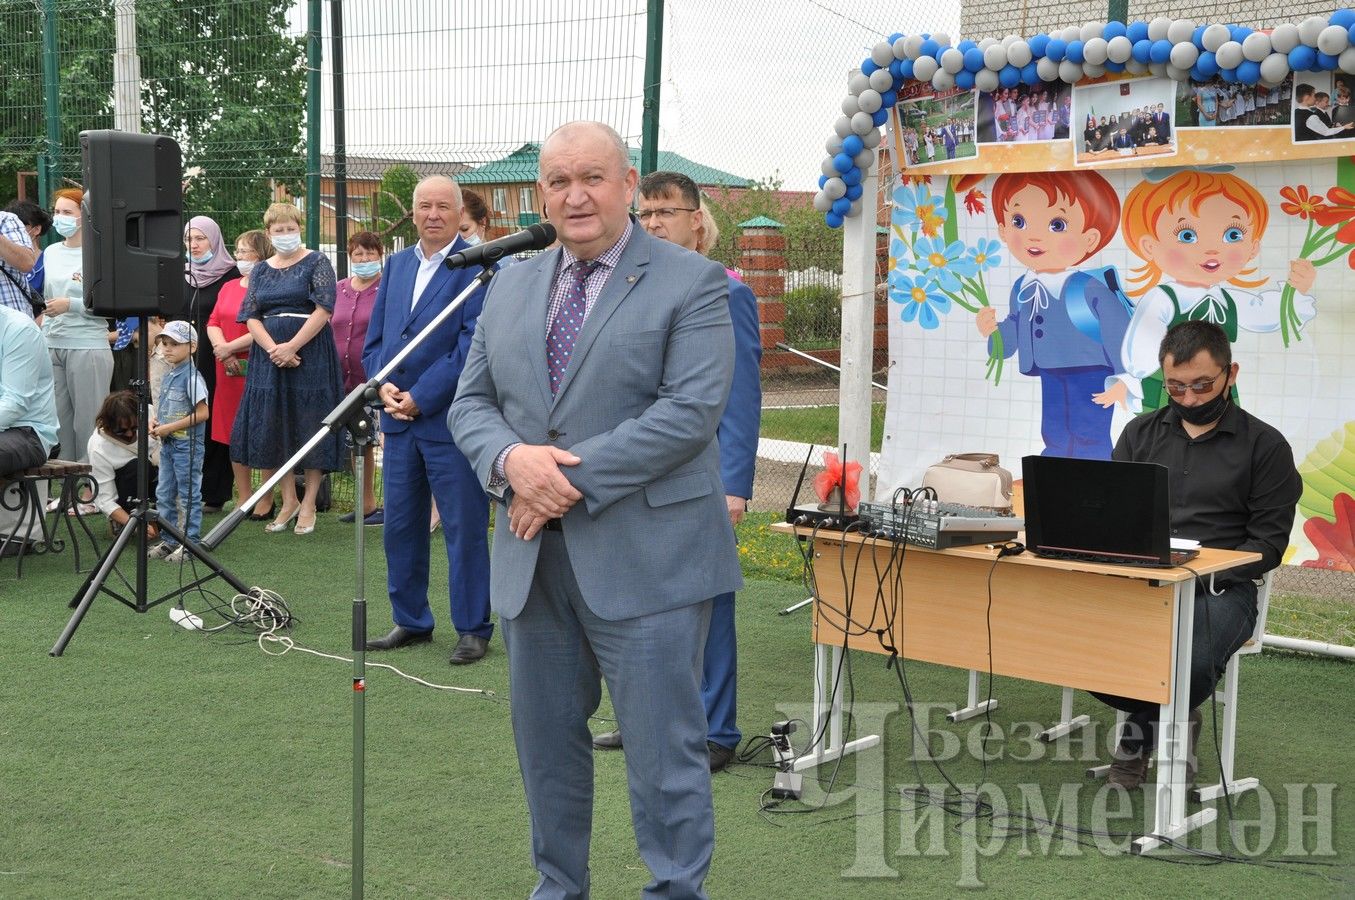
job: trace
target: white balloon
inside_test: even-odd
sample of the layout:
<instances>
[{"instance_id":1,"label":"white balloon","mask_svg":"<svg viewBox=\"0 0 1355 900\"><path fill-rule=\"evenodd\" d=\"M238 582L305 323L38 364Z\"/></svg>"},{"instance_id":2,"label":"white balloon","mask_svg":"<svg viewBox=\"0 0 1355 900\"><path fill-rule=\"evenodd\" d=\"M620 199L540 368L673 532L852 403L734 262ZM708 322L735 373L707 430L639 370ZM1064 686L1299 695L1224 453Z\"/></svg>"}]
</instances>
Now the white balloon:
<instances>
[{"instance_id":1,"label":"white balloon","mask_svg":"<svg viewBox=\"0 0 1355 900\"><path fill-rule=\"evenodd\" d=\"M879 110L882 104L882 99L880 93L872 89L866 89L857 99L860 111L867 114L872 114Z\"/></svg>"},{"instance_id":2,"label":"white balloon","mask_svg":"<svg viewBox=\"0 0 1355 900\"><path fill-rule=\"evenodd\" d=\"M1074 84L1083 77L1083 66L1066 59L1059 63L1059 76L1061 80L1069 84Z\"/></svg>"},{"instance_id":3,"label":"white balloon","mask_svg":"<svg viewBox=\"0 0 1355 900\"><path fill-rule=\"evenodd\" d=\"M1202 35L1202 42L1204 49L1210 52L1216 52L1225 43L1231 39L1231 34L1226 25L1220 24L1208 25Z\"/></svg>"},{"instance_id":4,"label":"white balloon","mask_svg":"<svg viewBox=\"0 0 1355 900\"><path fill-rule=\"evenodd\" d=\"M1299 27L1291 23L1283 23L1275 27L1270 34L1272 49L1277 52L1286 54L1300 44Z\"/></svg>"},{"instance_id":5,"label":"white balloon","mask_svg":"<svg viewBox=\"0 0 1355 900\"><path fill-rule=\"evenodd\" d=\"M850 120L852 133L859 135L864 135L876 127L874 123L871 115L863 111L855 114Z\"/></svg>"},{"instance_id":6,"label":"white balloon","mask_svg":"<svg viewBox=\"0 0 1355 900\"><path fill-rule=\"evenodd\" d=\"M815 195L813 199L813 205L816 210L822 212L828 212L831 208L834 201L827 194L824 190L820 190Z\"/></svg>"},{"instance_id":7,"label":"white balloon","mask_svg":"<svg viewBox=\"0 0 1355 900\"><path fill-rule=\"evenodd\" d=\"M870 88L882 93L888 91L893 85L894 81L894 77L887 68L882 68L877 70L869 76Z\"/></svg>"},{"instance_id":8,"label":"white balloon","mask_svg":"<svg viewBox=\"0 0 1355 900\"><path fill-rule=\"evenodd\" d=\"M1193 43L1187 42L1178 43L1171 49L1170 60L1171 65L1178 68L1188 70L1194 65L1200 53Z\"/></svg>"},{"instance_id":9,"label":"white balloon","mask_svg":"<svg viewBox=\"0 0 1355 900\"><path fill-rule=\"evenodd\" d=\"M932 76L931 83L934 89L938 91L947 91L955 87L955 79L954 75L942 69L938 69Z\"/></svg>"},{"instance_id":10,"label":"white balloon","mask_svg":"<svg viewBox=\"0 0 1355 900\"><path fill-rule=\"evenodd\" d=\"M840 138L845 138L853 133L850 116L842 115L834 122L834 131Z\"/></svg>"},{"instance_id":11,"label":"white balloon","mask_svg":"<svg viewBox=\"0 0 1355 900\"><path fill-rule=\"evenodd\" d=\"M1323 53L1334 56L1339 56L1350 44L1348 29L1337 25L1330 25L1318 34L1317 48Z\"/></svg>"},{"instance_id":12,"label":"white balloon","mask_svg":"<svg viewBox=\"0 0 1355 900\"><path fill-rule=\"evenodd\" d=\"M914 60L920 57L923 40L922 35L908 35L904 40L905 58Z\"/></svg>"},{"instance_id":13,"label":"white balloon","mask_svg":"<svg viewBox=\"0 0 1355 900\"><path fill-rule=\"evenodd\" d=\"M827 180L822 190L824 194L833 200L840 198L846 194L847 186L841 177L832 177Z\"/></svg>"},{"instance_id":14,"label":"white balloon","mask_svg":"<svg viewBox=\"0 0 1355 900\"><path fill-rule=\"evenodd\" d=\"M977 45L981 51L986 51L988 47L1000 44L1000 42L997 38L988 37L979 41Z\"/></svg>"},{"instance_id":15,"label":"white balloon","mask_svg":"<svg viewBox=\"0 0 1355 900\"><path fill-rule=\"evenodd\" d=\"M930 81L932 77L938 69L939 65L935 59L931 57L924 56L918 58L914 63L914 78L920 81Z\"/></svg>"},{"instance_id":16,"label":"white balloon","mask_svg":"<svg viewBox=\"0 0 1355 900\"><path fill-rule=\"evenodd\" d=\"M1342 72L1349 73L1355 73L1355 45L1348 48L1339 55L1338 62L1338 67Z\"/></svg>"},{"instance_id":17,"label":"white balloon","mask_svg":"<svg viewBox=\"0 0 1355 900\"><path fill-rule=\"evenodd\" d=\"M1316 47L1319 35L1328 25L1328 20L1321 17L1314 16L1304 20L1298 27L1300 40L1304 44L1311 47Z\"/></svg>"},{"instance_id":18,"label":"white balloon","mask_svg":"<svg viewBox=\"0 0 1355 900\"><path fill-rule=\"evenodd\" d=\"M1258 32L1254 32L1246 37L1242 43L1243 56L1247 60L1259 63L1267 57L1272 51L1271 41L1268 35ZM1338 29L1345 35L1345 29Z\"/></svg>"},{"instance_id":19,"label":"white balloon","mask_svg":"<svg viewBox=\"0 0 1355 900\"><path fill-rule=\"evenodd\" d=\"M975 86L980 92L991 93L997 90L1000 86L1000 81L997 72L986 68L975 73Z\"/></svg>"},{"instance_id":20,"label":"white balloon","mask_svg":"<svg viewBox=\"0 0 1355 900\"><path fill-rule=\"evenodd\" d=\"M908 36L902 36L894 41L892 47L892 53L895 59L900 60L910 58L907 53L907 49L909 38Z\"/></svg>"},{"instance_id":21,"label":"white balloon","mask_svg":"<svg viewBox=\"0 0 1355 900\"><path fill-rule=\"evenodd\" d=\"M848 87L848 91L850 95L857 96L870 87L869 77L858 71L849 76Z\"/></svg>"},{"instance_id":22,"label":"white balloon","mask_svg":"<svg viewBox=\"0 0 1355 900\"><path fill-rule=\"evenodd\" d=\"M832 158L842 152L842 139L835 134L827 140L823 142L823 149L828 155L828 162L833 162ZM824 175L831 175L831 172L825 172Z\"/></svg>"},{"instance_id":23,"label":"white balloon","mask_svg":"<svg viewBox=\"0 0 1355 900\"><path fill-rule=\"evenodd\" d=\"M1216 62L1221 69L1230 69L1235 68L1245 59L1242 45L1235 41L1228 41L1216 51Z\"/></svg>"},{"instance_id":24,"label":"white balloon","mask_svg":"<svg viewBox=\"0 0 1355 900\"><path fill-rule=\"evenodd\" d=\"M1165 68L1165 73L1168 78L1178 82L1187 80L1190 76L1189 69L1185 69L1179 68L1171 64L1167 64Z\"/></svg>"},{"instance_id":25,"label":"white balloon","mask_svg":"<svg viewBox=\"0 0 1355 900\"><path fill-rule=\"evenodd\" d=\"M833 158L839 151L841 153L842 139L835 137L838 149L835 151L830 150L830 156L825 158L821 165L821 173L831 178L838 175ZM827 146L832 147L832 140Z\"/></svg>"},{"instance_id":26,"label":"white balloon","mask_svg":"<svg viewBox=\"0 0 1355 900\"><path fill-rule=\"evenodd\" d=\"M1279 84L1288 76L1290 69L1287 54L1276 52L1269 55L1266 59L1261 61L1259 68L1261 79L1271 84Z\"/></svg>"},{"instance_id":27,"label":"white balloon","mask_svg":"<svg viewBox=\"0 0 1355 900\"><path fill-rule=\"evenodd\" d=\"M1096 65L1103 65L1108 60L1108 42L1100 37L1093 37L1085 42L1083 49L1084 62Z\"/></svg>"},{"instance_id":28,"label":"white balloon","mask_svg":"<svg viewBox=\"0 0 1355 900\"><path fill-rule=\"evenodd\" d=\"M1005 36L1001 39L1000 44L1004 49L1010 48L1010 46L1020 40L1020 36L1014 34L1010 34Z\"/></svg>"},{"instance_id":29,"label":"white balloon","mask_svg":"<svg viewBox=\"0 0 1355 900\"><path fill-rule=\"evenodd\" d=\"M1148 25L1148 39L1152 41L1162 40L1167 38L1167 34L1171 24L1171 20L1164 17L1159 17L1152 20Z\"/></svg>"},{"instance_id":30,"label":"white balloon","mask_svg":"<svg viewBox=\"0 0 1355 900\"><path fill-rule=\"evenodd\" d=\"M1033 53L1030 48L1028 42L1024 40L1017 40L1007 47L1007 53L1008 63L1017 67L1022 68L1031 62L1033 58Z\"/></svg>"},{"instance_id":31,"label":"white balloon","mask_svg":"<svg viewBox=\"0 0 1355 900\"><path fill-rule=\"evenodd\" d=\"M1046 57L1043 57L1037 61L1037 72L1041 80L1045 82L1050 82L1059 79L1059 63Z\"/></svg>"},{"instance_id":32,"label":"white balloon","mask_svg":"<svg viewBox=\"0 0 1355 900\"><path fill-rule=\"evenodd\" d=\"M874 129L861 137L866 147L873 150L878 147L882 139L882 135L880 129Z\"/></svg>"},{"instance_id":33,"label":"white balloon","mask_svg":"<svg viewBox=\"0 0 1355 900\"><path fill-rule=\"evenodd\" d=\"M1192 41L1195 25L1193 21L1181 19L1172 21L1167 30L1166 37L1173 45Z\"/></svg>"},{"instance_id":34,"label":"white balloon","mask_svg":"<svg viewBox=\"0 0 1355 900\"><path fill-rule=\"evenodd\" d=\"M1060 38L1067 43L1076 40L1081 40L1081 29L1077 26L1067 26L1061 31Z\"/></svg>"},{"instance_id":35,"label":"white balloon","mask_svg":"<svg viewBox=\"0 0 1355 900\"><path fill-rule=\"evenodd\" d=\"M984 62L985 68L994 71L999 71L1008 64L1008 57L1007 48L999 44L991 46L984 51Z\"/></svg>"},{"instance_id":36,"label":"white balloon","mask_svg":"<svg viewBox=\"0 0 1355 900\"><path fill-rule=\"evenodd\" d=\"M1101 36L1105 27L1105 23L1101 22L1087 22L1082 25L1079 31L1079 39L1085 42Z\"/></svg>"},{"instance_id":37,"label":"white balloon","mask_svg":"<svg viewBox=\"0 0 1355 900\"><path fill-rule=\"evenodd\" d=\"M932 40L936 41L940 47L949 47L951 44L951 37L946 33L936 33L932 35Z\"/></svg>"},{"instance_id":38,"label":"white balloon","mask_svg":"<svg viewBox=\"0 0 1355 900\"><path fill-rule=\"evenodd\" d=\"M1125 71L1130 74L1141 75L1146 73L1150 70L1148 64L1141 63L1131 57L1130 59L1125 62Z\"/></svg>"},{"instance_id":39,"label":"white balloon","mask_svg":"<svg viewBox=\"0 0 1355 900\"><path fill-rule=\"evenodd\" d=\"M948 74L953 75L964 69L964 54L956 48L949 48L942 52L940 61L942 69Z\"/></svg>"},{"instance_id":40,"label":"white balloon","mask_svg":"<svg viewBox=\"0 0 1355 900\"><path fill-rule=\"evenodd\" d=\"M886 67L893 61L894 57L892 45L886 41L882 41L874 45L871 52L871 59L877 66Z\"/></svg>"},{"instance_id":41,"label":"white balloon","mask_svg":"<svg viewBox=\"0 0 1355 900\"><path fill-rule=\"evenodd\" d=\"M856 201L851 201L851 205L847 217L852 218L858 217L861 213L862 206L862 202L859 197Z\"/></svg>"},{"instance_id":42,"label":"white balloon","mask_svg":"<svg viewBox=\"0 0 1355 900\"><path fill-rule=\"evenodd\" d=\"M863 149L853 160L855 165L864 173L868 172L875 161L876 155L873 149ZM879 133L877 128L876 133Z\"/></svg>"},{"instance_id":43,"label":"white balloon","mask_svg":"<svg viewBox=\"0 0 1355 900\"><path fill-rule=\"evenodd\" d=\"M1147 69L1154 75L1160 77L1165 77L1168 64L1166 63L1162 63L1150 62Z\"/></svg>"},{"instance_id":44,"label":"white balloon","mask_svg":"<svg viewBox=\"0 0 1355 900\"><path fill-rule=\"evenodd\" d=\"M843 99L841 106L841 110L844 115L850 116L860 111L859 101L857 97L849 95Z\"/></svg>"},{"instance_id":45,"label":"white balloon","mask_svg":"<svg viewBox=\"0 0 1355 900\"><path fill-rule=\"evenodd\" d=\"M1110 39L1107 43L1107 57L1109 61L1121 64L1128 62L1132 55L1133 42L1126 36L1122 35Z\"/></svg>"},{"instance_id":46,"label":"white balloon","mask_svg":"<svg viewBox=\"0 0 1355 900\"><path fill-rule=\"evenodd\" d=\"M1100 77L1105 74L1106 70L1105 66L1091 63L1084 63L1082 67L1085 77L1092 78Z\"/></svg>"}]
</instances>

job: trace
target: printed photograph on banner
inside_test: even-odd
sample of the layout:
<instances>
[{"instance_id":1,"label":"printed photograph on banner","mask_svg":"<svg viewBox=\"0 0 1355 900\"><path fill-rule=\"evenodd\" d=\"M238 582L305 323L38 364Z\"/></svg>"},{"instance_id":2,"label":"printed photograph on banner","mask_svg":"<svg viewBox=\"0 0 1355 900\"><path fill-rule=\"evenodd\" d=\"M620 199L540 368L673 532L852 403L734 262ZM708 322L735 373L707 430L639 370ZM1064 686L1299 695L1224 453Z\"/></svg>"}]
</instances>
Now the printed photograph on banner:
<instances>
[{"instance_id":1,"label":"printed photograph on banner","mask_svg":"<svg viewBox=\"0 0 1355 900\"><path fill-rule=\"evenodd\" d=\"M1318 72L1297 73L1294 84L1292 105L1293 143L1303 143L1313 141L1346 141L1355 139L1355 104L1352 100L1352 93L1355 88L1355 76L1342 73Z\"/></svg>"},{"instance_id":2,"label":"printed photograph on banner","mask_svg":"<svg viewBox=\"0 0 1355 900\"><path fill-rule=\"evenodd\" d=\"M1029 142L1067 139L1070 135L1072 86L1062 82L1033 86L1022 84L1014 88L1002 88L994 92L980 92L977 101L977 139L980 144Z\"/></svg>"},{"instance_id":3,"label":"printed photograph on banner","mask_svg":"<svg viewBox=\"0 0 1355 900\"><path fill-rule=\"evenodd\" d=\"M1292 74L1280 84L1269 88L1260 84L1252 86L1226 82L1218 75L1203 83L1191 81L1177 83L1176 92L1176 123L1179 128L1195 128L1264 126L1287 127L1290 123L1290 105L1293 88Z\"/></svg>"},{"instance_id":4,"label":"printed photograph on banner","mask_svg":"<svg viewBox=\"0 0 1355 900\"><path fill-rule=\"evenodd\" d=\"M1143 78L1077 87L1073 91L1073 116L1080 129L1074 144L1074 160L1076 165L1090 165L1148 156L1171 156L1177 152L1175 83L1166 78Z\"/></svg>"},{"instance_id":5,"label":"printed photograph on banner","mask_svg":"<svg viewBox=\"0 0 1355 900\"><path fill-rule=\"evenodd\" d=\"M976 91L955 89L939 92L925 84L912 83L902 91L895 109L899 130L896 142L905 155L905 168L910 168L977 157L975 99Z\"/></svg>"}]
</instances>

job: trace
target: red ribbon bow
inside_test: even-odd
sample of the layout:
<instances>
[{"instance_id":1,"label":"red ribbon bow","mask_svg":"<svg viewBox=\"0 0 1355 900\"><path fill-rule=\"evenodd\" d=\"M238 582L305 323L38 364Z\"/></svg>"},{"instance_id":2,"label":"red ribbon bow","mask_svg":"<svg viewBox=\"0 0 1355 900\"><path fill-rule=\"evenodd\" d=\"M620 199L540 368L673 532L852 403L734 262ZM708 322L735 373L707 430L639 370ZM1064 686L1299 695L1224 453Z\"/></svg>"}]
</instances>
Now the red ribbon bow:
<instances>
[{"instance_id":1,"label":"red ribbon bow","mask_svg":"<svg viewBox=\"0 0 1355 900\"><path fill-rule=\"evenodd\" d=\"M847 511L855 511L860 498L859 481L862 467L859 462L851 461L846 464L844 477L844 466L835 452L827 451L824 455L824 470L815 477L814 488L821 502L827 502L829 495L835 487L841 487Z\"/></svg>"}]
</instances>

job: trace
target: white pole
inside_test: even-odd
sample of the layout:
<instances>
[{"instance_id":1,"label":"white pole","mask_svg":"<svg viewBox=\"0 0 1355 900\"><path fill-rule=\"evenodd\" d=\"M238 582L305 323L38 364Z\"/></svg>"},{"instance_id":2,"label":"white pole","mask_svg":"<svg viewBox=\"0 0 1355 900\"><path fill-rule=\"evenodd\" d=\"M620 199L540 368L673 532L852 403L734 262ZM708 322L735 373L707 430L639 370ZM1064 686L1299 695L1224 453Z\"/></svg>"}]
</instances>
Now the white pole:
<instances>
[{"instance_id":1,"label":"white pole","mask_svg":"<svg viewBox=\"0 0 1355 900\"><path fill-rule=\"evenodd\" d=\"M1328 656L1350 659L1355 659L1355 647L1351 647L1284 636L1274 635L1266 633L1262 642L1263 646L1311 653Z\"/></svg>"},{"instance_id":2,"label":"white pole","mask_svg":"<svg viewBox=\"0 0 1355 900\"><path fill-rule=\"evenodd\" d=\"M114 75L114 129L130 133L141 133L140 69L136 33L136 0L115 0L116 24L116 46L113 69Z\"/></svg>"},{"instance_id":3,"label":"white pole","mask_svg":"<svg viewBox=\"0 0 1355 900\"><path fill-rule=\"evenodd\" d=\"M878 166L873 162L863 178L860 214L845 220L844 231L839 399L839 451L844 444L847 452L843 461L854 460L862 465L861 491L864 499L869 499L872 375L875 325L874 320Z\"/></svg>"}]
</instances>

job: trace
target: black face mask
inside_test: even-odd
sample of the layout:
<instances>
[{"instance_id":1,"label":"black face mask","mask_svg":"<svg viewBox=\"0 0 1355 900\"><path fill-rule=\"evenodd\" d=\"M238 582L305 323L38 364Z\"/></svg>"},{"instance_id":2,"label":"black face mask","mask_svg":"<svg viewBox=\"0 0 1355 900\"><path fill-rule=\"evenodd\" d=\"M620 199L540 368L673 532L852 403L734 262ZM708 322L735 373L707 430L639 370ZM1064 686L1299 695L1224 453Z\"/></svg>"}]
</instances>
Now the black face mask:
<instances>
[{"instance_id":1,"label":"black face mask","mask_svg":"<svg viewBox=\"0 0 1355 900\"><path fill-rule=\"evenodd\" d=\"M1194 406L1188 407L1169 397L1169 401L1171 406L1183 421L1197 426L1210 424L1220 419L1224 413L1230 401L1231 386L1225 385L1224 390L1216 397L1205 403Z\"/></svg>"}]
</instances>

